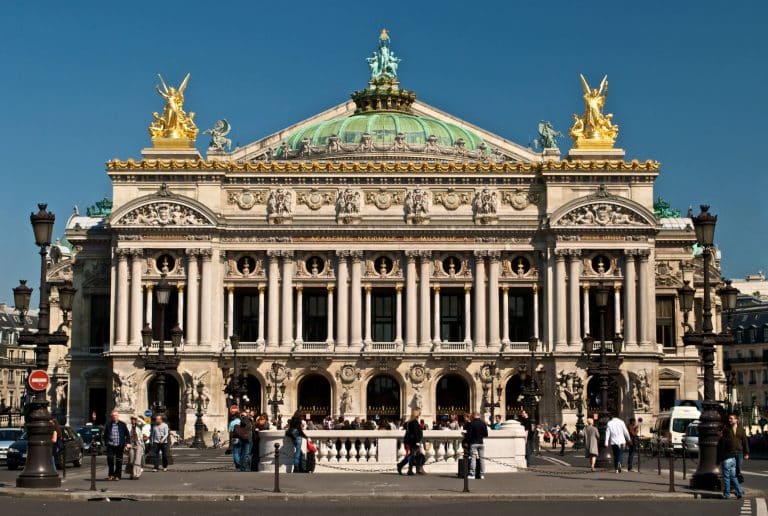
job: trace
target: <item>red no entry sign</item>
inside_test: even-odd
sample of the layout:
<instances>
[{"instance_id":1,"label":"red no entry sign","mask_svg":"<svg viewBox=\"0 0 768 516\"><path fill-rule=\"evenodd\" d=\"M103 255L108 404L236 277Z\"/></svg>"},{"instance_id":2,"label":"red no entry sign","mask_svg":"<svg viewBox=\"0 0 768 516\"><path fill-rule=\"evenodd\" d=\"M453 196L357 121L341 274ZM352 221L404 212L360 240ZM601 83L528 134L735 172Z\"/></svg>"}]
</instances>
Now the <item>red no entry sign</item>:
<instances>
[{"instance_id":1,"label":"red no entry sign","mask_svg":"<svg viewBox=\"0 0 768 516\"><path fill-rule=\"evenodd\" d=\"M35 370L30 373L28 378L28 382L29 386L32 390L38 391L42 391L46 390L49 384L49 377L45 370Z\"/></svg>"}]
</instances>

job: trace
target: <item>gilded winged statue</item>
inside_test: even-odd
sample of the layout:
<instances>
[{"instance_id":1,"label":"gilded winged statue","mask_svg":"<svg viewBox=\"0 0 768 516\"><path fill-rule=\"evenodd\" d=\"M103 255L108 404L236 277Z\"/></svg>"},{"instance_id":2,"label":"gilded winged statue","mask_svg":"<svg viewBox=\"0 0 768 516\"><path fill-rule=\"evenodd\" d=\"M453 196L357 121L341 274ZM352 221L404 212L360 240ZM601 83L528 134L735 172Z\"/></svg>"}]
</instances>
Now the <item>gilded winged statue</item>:
<instances>
[{"instance_id":1,"label":"gilded winged statue","mask_svg":"<svg viewBox=\"0 0 768 516\"><path fill-rule=\"evenodd\" d=\"M582 116L574 115L574 124L568 132L574 141L575 147L584 149L595 148L601 149L612 148L618 133L618 126L612 123L613 114L604 114L603 110L608 90L607 74L602 80L599 88L591 88L581 73L580 78L584 93L585 109Z\"/></svg>"},{"instance_id":2,"label":"gilded winged statue","mask_svg":"<svg viewBox=\"0 0 768 516\"><path fill-rule=\"evenodd\" d=\"M156 87L157 92L167 101L162 114L153 113L154 120L148 128L153 142L157 143L161 140L186 140L193 143L199 131L193 120L195 112L185 113L183 109L184 95L190 76L188 73L178 88L167 85L162 76L158 74L161 85Z\"/></svg>"}]
</instances>

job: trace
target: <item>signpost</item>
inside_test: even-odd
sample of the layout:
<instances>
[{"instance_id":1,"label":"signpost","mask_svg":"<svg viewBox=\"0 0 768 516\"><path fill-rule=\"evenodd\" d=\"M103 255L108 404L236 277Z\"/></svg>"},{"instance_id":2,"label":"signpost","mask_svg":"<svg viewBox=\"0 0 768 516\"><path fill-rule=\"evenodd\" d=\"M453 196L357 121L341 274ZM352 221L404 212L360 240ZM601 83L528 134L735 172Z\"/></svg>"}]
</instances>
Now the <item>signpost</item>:
<instances>
[{"instance_id":1,"label":"signpost","mask_svg":"<svg viewBox=\"0 0 768 516\"><path fill-rule=\"evenodd\" d=\"M46 371L38 369L31 372L28 377L28 384L31 389L35 391L44 391L48 388L49 384L49 377Z\"/></svg>"}]
</instances>

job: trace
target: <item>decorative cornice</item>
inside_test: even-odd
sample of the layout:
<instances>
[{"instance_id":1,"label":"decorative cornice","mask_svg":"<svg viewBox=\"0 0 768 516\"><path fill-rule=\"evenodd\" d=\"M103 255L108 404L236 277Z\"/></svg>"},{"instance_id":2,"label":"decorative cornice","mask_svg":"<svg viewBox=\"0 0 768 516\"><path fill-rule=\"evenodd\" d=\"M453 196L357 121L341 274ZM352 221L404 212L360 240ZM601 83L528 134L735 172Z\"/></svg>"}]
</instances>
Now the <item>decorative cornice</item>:
<instances>
[{"instance_id":1,"label":"decorative cornice","mask_svg":"<svg viewBox=\"0 0 768 516\"><path fill-rule=\"evenodd\" d=\"M313 172L378 172L498 172L502 173L517 172L525 173L573 171L579 172L620 171L655 172L659 171L659 162L650 160L644 161L634 160L627 162L620 160L603 160L549 161L543 163L495 162L482 161L450 162L444 163L417 161L396 162L367 161L343 162L319 161L270 161L244 162L222 161L158 159L139 160L129 159L125 161L114 159L106 163L108 172L135 171L226 173L252 172L256 173Z\"/></svg>"}]
</instances>

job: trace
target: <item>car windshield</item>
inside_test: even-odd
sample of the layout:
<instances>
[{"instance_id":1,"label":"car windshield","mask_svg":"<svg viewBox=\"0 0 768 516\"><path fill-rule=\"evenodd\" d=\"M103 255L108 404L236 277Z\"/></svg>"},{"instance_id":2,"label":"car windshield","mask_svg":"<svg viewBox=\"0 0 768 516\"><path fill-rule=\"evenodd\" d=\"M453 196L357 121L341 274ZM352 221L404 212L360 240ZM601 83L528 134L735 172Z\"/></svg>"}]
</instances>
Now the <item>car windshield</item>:
<instances>
[{"instance_id":1,"label":"car windshield","mask_svg":"<svg viewBox=\"0 0 768 516\"><path fill-rule=\"evenodd\" d=\"M697 437L698 435L698 425L689 425L686 431L687 435L693 437Z\"/></svg>"},{"instance_id":2,"label":"car windshield","mask_svg":"<svg viewBox=\"0 0 768 516\"><path fill-rule=\"evenodd\" d=\"M673 425L672 431L681 433L685 432L685 431L689 424L696 419L675 419Z\"/></svg>"},{"instance_id":3,"label":"car windshield","mask_svg":"<svg viewBox=\"0 0 768 516\"><path fill-rule=\"evenodd\" d=\"M5 429L0 431L0 441L14 441L18 440L22 433L22 430L17 430Z\"/></svg>"}]
</instances>

